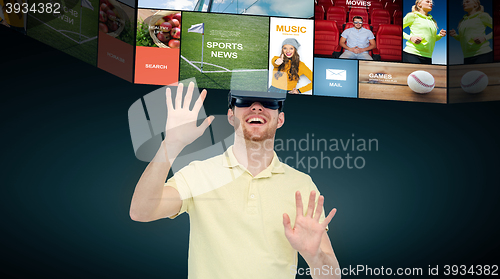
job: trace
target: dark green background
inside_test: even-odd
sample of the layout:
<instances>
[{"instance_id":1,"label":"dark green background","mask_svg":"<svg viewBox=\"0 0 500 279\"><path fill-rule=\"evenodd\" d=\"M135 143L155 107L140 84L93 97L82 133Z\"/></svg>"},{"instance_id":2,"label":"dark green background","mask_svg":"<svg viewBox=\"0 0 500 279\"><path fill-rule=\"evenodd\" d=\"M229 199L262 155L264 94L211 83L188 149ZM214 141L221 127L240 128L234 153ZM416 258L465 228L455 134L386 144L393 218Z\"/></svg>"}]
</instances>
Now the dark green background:
<instances>
[{"instance_id":1,"label":"dark green background","mask_svg":"<svg viewBox=\"0 0 500 279\"><path fill-rule=\"evenodd\" d=\"M2 133L2 189L0 207L2 218L0 245L3 256L0 271L3 278L43 278L185 278L187 270L188 216L148 223L139 223L129 220L128 211L134 187L146 165L134 157L128 126L127 110L134 101L158 87L132 84L54 49L0 26L2 50L0 72L2 99L0 108ZM330 225L329 235L342 267L361 264L373 267L423 267L439 264L498 264L499 240L499 144L500 102L446 105L290 95L286 103L286 124L277 132L280 138L303 138L306 133L314 133L316 138L350 138L352 133L361 138L377 138L380 144L378 152L364 153L368 165L362 170L335 169L313 170L311 176L326 198L326 209L338 208L338 213ZM210 90L206 105L207 114L225 114L227 96L223 91Z\"/></svg>"}]
</instances>

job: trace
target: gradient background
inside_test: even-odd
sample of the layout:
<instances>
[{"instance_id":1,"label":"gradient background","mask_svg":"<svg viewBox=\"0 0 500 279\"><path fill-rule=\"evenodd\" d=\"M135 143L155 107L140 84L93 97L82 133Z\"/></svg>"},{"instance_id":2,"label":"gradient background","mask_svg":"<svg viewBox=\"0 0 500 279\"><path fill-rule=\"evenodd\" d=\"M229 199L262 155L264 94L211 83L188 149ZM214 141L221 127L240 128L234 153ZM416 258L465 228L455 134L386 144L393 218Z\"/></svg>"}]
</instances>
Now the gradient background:
<instances>
[{"instance_id":1,"label":"gradient background","mask_svg":"<svg viewBox=\"0 0 500 279\"><path fill-rule=\"evenodd\" d=\"M147 164L135 159L128 128L127 110L132 103L159 86L134 85L0 25L3 53L0 68L2 100L0 109L2 133L2 190L0 208L3 213L0 245L3 255L0 271L4 278L111 278L186 278L189 224L187 215L171 220L142 223L131 221L128 215L130 202L136 183ZM448 105L311 96L289 95L286 108L286 123L278 132L278 138L302 138L308 133L314 133L316 138L351 138L351 134L364 138L378 138L380 145L379 152L363 153L367 163L363 170L334 169L312 170L311 176L326 198L325 209L338 208L338 213L330 225L329 235L342 267L359 264L374 267L423 267L439 264L499 264L499 177L500 135L498 130L500 102ZM220 114L226 111L226 92L210 90L206 103L207 114ZM282 158L290 154L278 153Z\"/></svg>"},{"instance_id":2,"label":"gradient background","mask_svg":"<svg viewBox=\"0 0 500 279\"><path fill-rule=\"evenodd\" d=\"M430 13L436 21L438 25L438 29L436 34L438 34L442 28L443 30L449 31L447 27L447 17L446 19L447 11L447 0L433 0L434 4L433 9ZM447 42L446 37L448 37L448 33L447 36L436 42L432 58L433 59L432 63L446 65L447 61L446 57L447 55ZM404 0L403 5L403 17L407 15L407 13L411 12L412 8L415 4L415 0ZM410 30L408 26L403 31L410 35ZM406 46L407 40L403 39L403 50Z\"/></svg>"},{"instance_id":3,"label":"gradient background","mask_svg":"<svg viewBox=\"0 0 500 279\"><path fill-rule=\"evenodd\" d=\"M448 32L454 29L458 34L458 25L463 16L468 13L463 10L462 1L451 1L448 6L448 13L449 17L448 19L450 24ZM451 36L447 36L449 45L449 65L456 65L463 64L464 60L463 53L461 47L460 42L456 40ZM493 6L491 0L481 0L480 3L484 8L484 12L488 13L493 18ZM486 35L493 31L491 28L486 28ZM490 46L493 50L493 39L489 39Z\"/></svg>"}]
</instances>

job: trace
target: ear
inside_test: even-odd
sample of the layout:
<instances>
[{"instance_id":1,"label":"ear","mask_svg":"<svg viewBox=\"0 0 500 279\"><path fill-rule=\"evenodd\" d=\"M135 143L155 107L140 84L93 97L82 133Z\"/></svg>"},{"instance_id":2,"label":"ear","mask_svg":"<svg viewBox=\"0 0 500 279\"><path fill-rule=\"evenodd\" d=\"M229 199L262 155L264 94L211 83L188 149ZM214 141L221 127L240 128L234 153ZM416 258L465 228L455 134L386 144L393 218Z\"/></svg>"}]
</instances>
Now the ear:
<instances>
[{"instance_id":1,"label":"ear","mask_svg":"<svg viewBox=\"0 0 500 279\"><path fill-rule=\"evenodd\" d=\"M229 108L227 113L228 121L234 128L234 114L233 110Z\"/></svg>"},{"instance_id":2,"label":"ear","mask_svg":"<svg viewBox=\"0 0 500 279\"><path fill-rule=\"evenodd\" d=\"M282 125L283 127L283 125L285 121L285 117L284 112L280 112L278 116L278 123L277 128L280 128Z\"/></svg>"}]
</instances>

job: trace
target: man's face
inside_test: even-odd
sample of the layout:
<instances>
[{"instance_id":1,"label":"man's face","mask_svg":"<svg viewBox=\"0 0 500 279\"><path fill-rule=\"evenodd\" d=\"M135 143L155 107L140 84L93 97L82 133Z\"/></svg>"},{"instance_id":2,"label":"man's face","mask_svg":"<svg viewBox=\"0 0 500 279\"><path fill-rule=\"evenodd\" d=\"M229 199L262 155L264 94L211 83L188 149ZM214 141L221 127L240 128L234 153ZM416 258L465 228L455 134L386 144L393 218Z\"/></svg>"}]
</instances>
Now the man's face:
<instances>
[{"instance_id":1,"label":"man's face","mask_svg":"<svg viewBox=\"0 0 500 279\"><path fill-rule=\"evenodd\" d=\"M234 110L230 109L228 111L228 119L230 124L235 127L236 136L242 137L247 140L259 142L274 138L277 128L280 128L284 123L284 112L279 113L277 109L270 109L263 107L259 102L255 102L249 107L234 107Z\"/></svg>"},{"instance_id":2,"label":"man's face","mask_svg":"<svg viewBox=\"0 0 500 279\"><path fill-rule=\"evenodd\" d=\"M363 27L363 23L362 19L359 19L357 18L353 20L354 26L355 28L359 30Z\"/></svg>"}]
</instances>

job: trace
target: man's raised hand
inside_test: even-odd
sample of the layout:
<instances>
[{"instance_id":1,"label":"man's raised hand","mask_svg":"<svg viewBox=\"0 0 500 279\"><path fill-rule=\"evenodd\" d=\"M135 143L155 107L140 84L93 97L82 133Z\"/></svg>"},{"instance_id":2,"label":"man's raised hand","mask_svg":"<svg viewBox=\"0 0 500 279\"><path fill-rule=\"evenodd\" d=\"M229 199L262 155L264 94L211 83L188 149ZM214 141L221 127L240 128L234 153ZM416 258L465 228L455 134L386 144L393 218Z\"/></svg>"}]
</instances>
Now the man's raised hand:
<instances>
[{"instance_id":1,"label":"man's raised hand","mask_svg":"<svg viewBox=\"0 0 500 279\"><path fill-rule=\"evenodd\" d=\"M192 110L190 110L190 106L192 99L194 87L194 83L190 82L184 101L182 101L183 91L183 84L179 83L175 100L175 107L172 101L171 90L167 87L166 94L167 118L165 132L165 142L167 146L167 153L175 153L170 156L176 156L185 147L194 141L202 135L208 126L212 123L214 116L207 117L200 126L197 126L197 121L199 112L207 95L207 91L203 90L196 101Z\"/></svg>"},{"instance_id":2,"label":"man's raised hand","mask_svg":"<svg viewBox=\"0 0 500 279\"><path fill-rule=\"evenodd\" d=\"M309 202L306 215L304 217L302 200L300 192L296 191L296 219L293 229L291 226L290 217L285 212L283 215L283 223L285 230L285 235L293 248L299 252L305 259L314 257L321 251L320 248L322 237L325 232L326 228L336 213L336 208L332 209L323 222L319 222L323 209L324 197L320 195L315 211L315 200L316 192L314 191L310 192Z\"/></svg>"}]
</instances>

